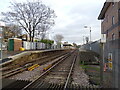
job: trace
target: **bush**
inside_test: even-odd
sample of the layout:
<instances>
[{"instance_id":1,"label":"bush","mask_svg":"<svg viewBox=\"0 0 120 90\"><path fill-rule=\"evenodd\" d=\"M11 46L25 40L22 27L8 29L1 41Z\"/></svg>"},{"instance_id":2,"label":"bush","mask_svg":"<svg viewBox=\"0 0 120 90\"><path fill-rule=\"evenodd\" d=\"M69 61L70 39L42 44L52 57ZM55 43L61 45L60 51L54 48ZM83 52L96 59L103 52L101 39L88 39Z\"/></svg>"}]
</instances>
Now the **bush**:
<instances>
[{"instance_id":1,"label":"bush","mask_svg":"<svg viewBox=\"0 0 120 90\"><path fill-rule=\"evenodd\" d=\"M54 42L53 40L46 39L42 39L44 40L39 41L43 43L52 45Z\"/></svg>"}]
</instances>

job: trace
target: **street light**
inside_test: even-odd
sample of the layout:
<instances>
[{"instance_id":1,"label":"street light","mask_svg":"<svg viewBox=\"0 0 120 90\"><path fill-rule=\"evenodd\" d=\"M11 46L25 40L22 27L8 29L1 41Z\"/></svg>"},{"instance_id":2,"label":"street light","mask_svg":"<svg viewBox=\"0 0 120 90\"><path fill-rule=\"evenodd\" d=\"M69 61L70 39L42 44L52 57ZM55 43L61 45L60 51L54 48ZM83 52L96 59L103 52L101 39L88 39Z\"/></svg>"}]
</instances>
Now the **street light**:
<instances>
[{"instance_id":1,"label":"street light","mask_svg":"<svg viewBox=\"0 0 120 90\"><path fill-rule=\"evenodd\" d=\"M85 44L85 36L83 36L83 44Z\"/></svg>"},{"instance_id":2,"label":"street light","mask_svg":"<svg viewBox=\"0 0 120 90\"><path fill-rule=\"evenodd\" d=\"M83 27L85 28L89 28L90 30L90 42L89 40L90 44L90 51L91 49L91 27L85 26Z\"/></svg>"},{"instance_id":3,"label":"street light","mask_svg":"<svg viewBox=\"0 0 120 90\"><path fill-rule=\"evenodd\" d=\"M0 57L1 55L0 59L2 60L3 56L2 58L2 49L3 37L3 28L5 25L5 23L1 22L0 23L0 37L1 41L0 39L1 47L0 45L1 49Z\"/></svg>"},{"instance_id":4,"label":"street light","mask_svg":"<svg viewBox=\"0 0 120 90\"><path fill-rule=\"evenodd\" d=\"M84 35L83 37L83 46L84 44Z\"/></svg>"}]
</instances>

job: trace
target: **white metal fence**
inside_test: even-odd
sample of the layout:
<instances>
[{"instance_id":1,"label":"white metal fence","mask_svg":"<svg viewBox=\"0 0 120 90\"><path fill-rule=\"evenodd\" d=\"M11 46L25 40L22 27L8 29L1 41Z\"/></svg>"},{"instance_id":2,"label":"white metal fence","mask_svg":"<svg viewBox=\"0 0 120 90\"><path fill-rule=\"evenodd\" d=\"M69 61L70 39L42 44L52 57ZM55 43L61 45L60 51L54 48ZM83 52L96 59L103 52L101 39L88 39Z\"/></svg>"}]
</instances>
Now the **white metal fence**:
<instances>
[{"instance_id":1,"label":"white metal fence","mask_svg":"<svg viewBox=\"0 0 120 90\"><path fill-rule=\"evenodd\" d=\"M60 49L60 47L59 47L55 44L53 44L51 45L39 42L34 42L22 41L22 47L26 49L24 50L33 50L46 49ZM8 50L8 43L4 43L4 45L2 46L6 46L2 48L4 49L2 50ZM63 48L62 46L61 48Z\"/></svg>"},{"instance_id":2,"label":"white metal fence","mask_svg":"<svg viewBox=\"0 0 120 90\"><path fill-rule=\"evenodd\" d=\"M38 42L31 42L23 41L23 48L25 48L25 50L31 50L42 49L46 49L46 45L44 43Z\"/></svg>"}]
</instances>

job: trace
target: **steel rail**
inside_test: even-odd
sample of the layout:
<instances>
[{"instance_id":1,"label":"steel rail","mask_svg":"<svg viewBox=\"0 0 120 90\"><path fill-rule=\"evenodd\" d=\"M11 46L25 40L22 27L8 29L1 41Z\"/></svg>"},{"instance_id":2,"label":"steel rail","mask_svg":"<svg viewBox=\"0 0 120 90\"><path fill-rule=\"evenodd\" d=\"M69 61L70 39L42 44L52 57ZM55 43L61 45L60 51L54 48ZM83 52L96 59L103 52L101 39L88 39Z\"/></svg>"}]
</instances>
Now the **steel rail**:
<instances>
[{"instance_id":1,"label":"steel rail","mask_svg":"<svg viewBox=\"0 0 120 90\"><path fill-rule=\"evenodd\" d=\"M71 77L70 77L72 73L72 71L74 67L76 59L77 56L74 56L74 59L72 64L68 75L67 78L64 88L64 90L66 89L68 84L69 84L69 81Z\"/></svg>"},{"instance_id":2,"label":"steel rail","mask_svg":"<svg viewBox=\"0 0 120 90\"><path fill-rule=\"evenodd\" d=\"M39 60L40 59L45 59L51 57L51 55L47 55L49 56L43 56L39 58L35 59L33 59L32 61L28 61L27 63L24 64L30 63L33 63ZM0 71L8 71L7 69L12 69L14 67L6 68L4 66L1 65L4 65L4 63L0 65L2 68L0 68ZM59 55L58 53L52 54L54 57L56 54L56 58L58 56L60 56L66 53L67 52L64 53L63 51L62 54ZM5 64L7 64L8 65L11 63L9 62ZM5 68L5 70L3 69ZM16 66L17 66L17 65L16 64Z\"/></svg>"},{"instance_id":3,"label":"steel rail","mask_svg":"<svg viewBox=\"0 0 120 90\"><path fill-rule=\"evenodd\" d=\"M26 86L21 90L24 90L30 87L30 86L38 81L39 81L39 79L45 75L51 70L64 60L69 57L71 53L74 53L72 52L70 53L66 54L68 55L63 56L58 60L61 60L56 63L46 71L43 73L37 78Z\"/></svg>"},{"instance_id":4,"label":"steel rail","mask_svg":"<svg viewBox=\"0 0 120 90\"><path fill-rule=\"evenodd\" d=\"M19 68L15 69L17 70L12 70L2 75L2 78L5 78L10 77L21 72L26 70L28 67L24 68L26 67L21 67ZM63 56L67 54L65 53L62 54L54 57L52 58L55 59L61 56ZM45 64L45 62L43 63L39 63L43 65L44 64ZM48 57L47 56L47 58L48 58ZM40 59L40 58L39 57L39 59Z\"/></svg>"}]
</instances>

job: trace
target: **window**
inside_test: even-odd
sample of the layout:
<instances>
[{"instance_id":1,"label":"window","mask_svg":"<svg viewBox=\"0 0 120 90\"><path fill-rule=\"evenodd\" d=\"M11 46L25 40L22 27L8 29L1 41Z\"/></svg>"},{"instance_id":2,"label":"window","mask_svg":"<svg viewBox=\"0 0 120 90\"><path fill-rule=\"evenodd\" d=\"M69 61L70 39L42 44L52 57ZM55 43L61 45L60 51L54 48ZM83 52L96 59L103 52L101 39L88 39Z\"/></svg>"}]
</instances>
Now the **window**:
<instances>
[{"instance_id":1,"label":"window","mask_svg":"<svg viewBox=\"0 0 120 90\"><path fill-rule=\"evenodd\" d=\"M107 30L106 37L107 39L108 37L108 32Z\"/></svg>"},{"instance_id":2,"label":"window","mask_svg":"<svg viewBox=\"0 0 120 90\"><path fill-rule=\"evenodd\" d=\"M118 11L119 19L119 23L120 21L120 8Z\"/></svg>"},{"instance_id":3,"label":"window","mask_svg":"<svg viewBox=\"0 0 120 90\"><path fill-rule=\"evenodd\" d=\"M119 32L119 39L120 37L120 30Z\"/></svg>"},{"instance_id":4,"label":"window","mask_svg":"<svg viewBox=\"0 0 120 90\"><path fill-rule=\"evenodd\" d=\"M112 40L115 40L115 35L116 34L112 33Z\"/></svg>"},{"instance_id":5,"label":"window","mask_svg":"<svg viewBox=\"0 0 120 90\"><path fill-rule=\"evenodd\" d=\"M116 24L115 23L115 20L113 15L112 20L112 25Z\"/></svg>"}]
</instances>

